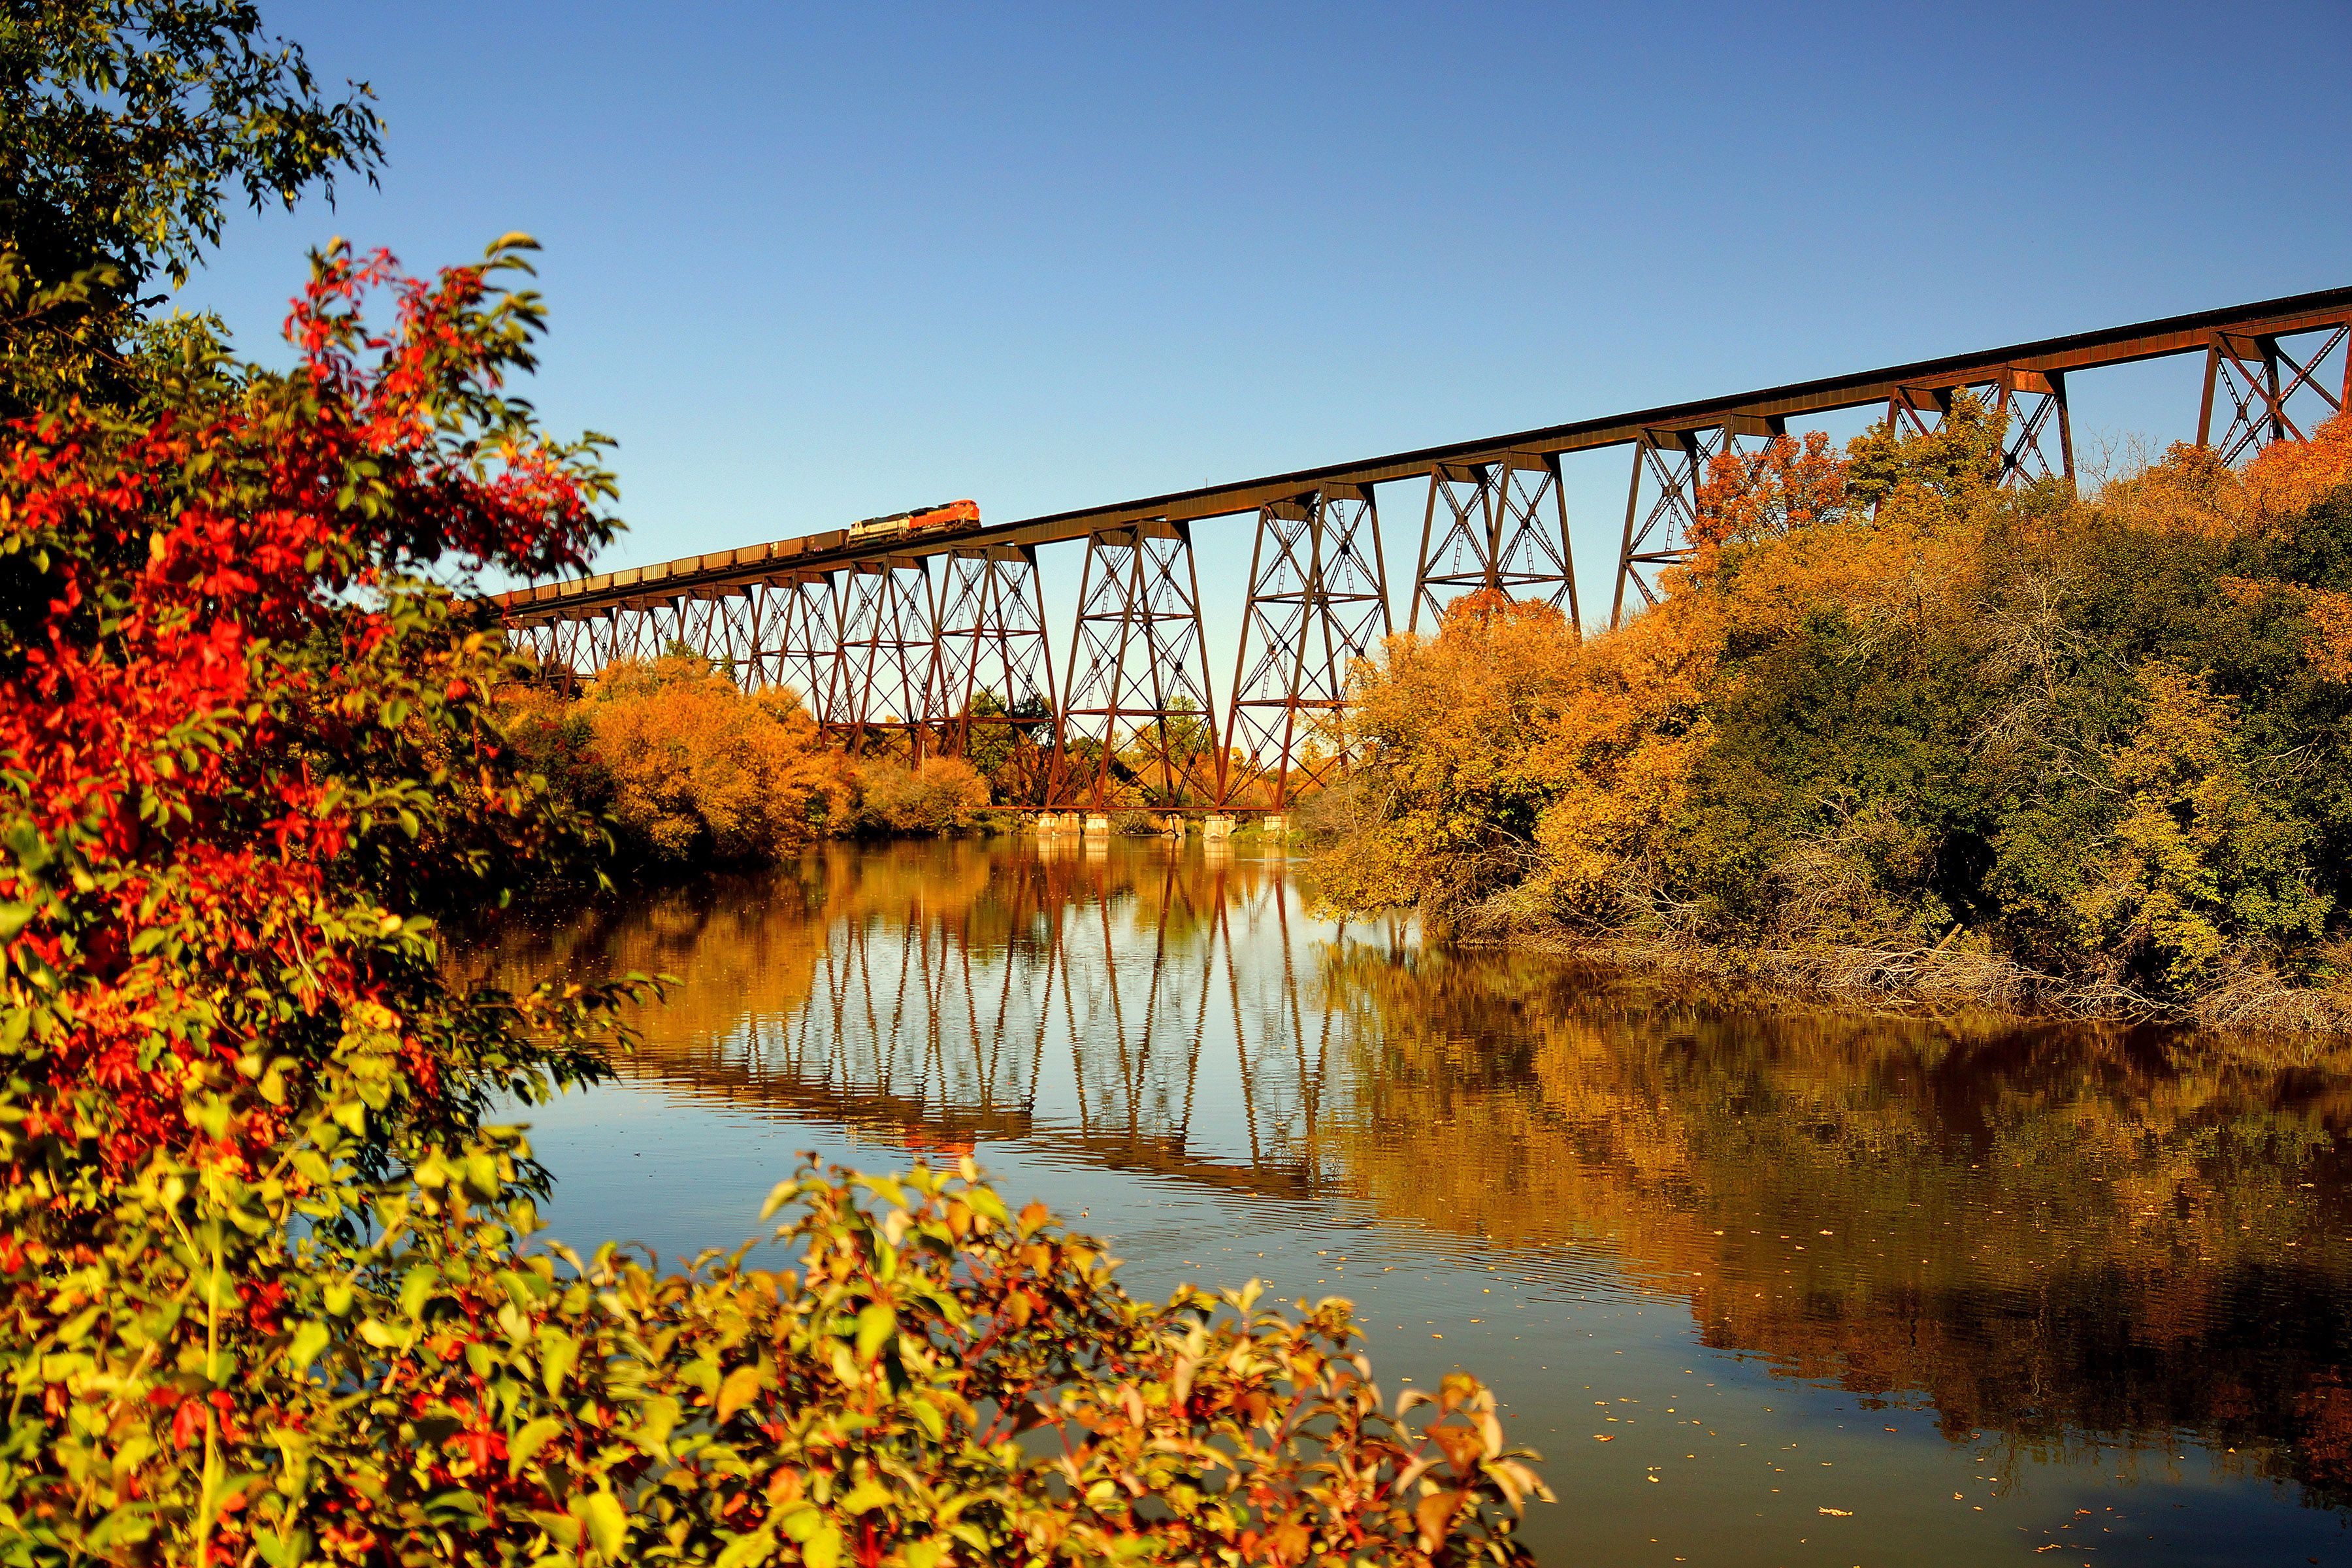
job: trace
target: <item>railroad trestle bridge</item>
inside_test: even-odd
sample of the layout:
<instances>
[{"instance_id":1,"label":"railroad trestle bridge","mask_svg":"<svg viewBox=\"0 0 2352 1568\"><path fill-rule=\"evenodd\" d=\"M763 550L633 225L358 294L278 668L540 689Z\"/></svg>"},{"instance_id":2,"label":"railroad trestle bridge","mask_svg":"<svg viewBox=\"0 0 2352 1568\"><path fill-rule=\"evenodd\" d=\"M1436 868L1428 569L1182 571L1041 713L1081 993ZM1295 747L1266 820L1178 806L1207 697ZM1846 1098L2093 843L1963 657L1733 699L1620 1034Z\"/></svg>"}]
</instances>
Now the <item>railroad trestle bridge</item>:
<instances>
[{"instance_id":1,"label":"railroad trestle bridge","mask_svg":"<svg viewBox=\"0 0 2352 1568\"><path fill-rule=\"evenodd\" d=\"M2003 482L2075 475L2068 379L2087 371L2182 354L2205 359L2197 440L2233 464L2272 440L2300 437L2352 397L2352 289L2341 289L1004 523L857 539L843 529L513 591L496 601L509 628L547 669L589 676L617 658L655 657L677 645L727 664L748 689L793 688L822 724L854 747L1003 756L1020 805L1104 805L1117 769L1131 776L1150 805L1286 805L1331 779L1352 760L1344 711L1349 665L1395 630L1375 493L1381 485L1419 485L1423 515L1405 629L1417 632L1462 594L1486 589L1555 605L1580 626L1560 459L1573 453L1623 447L1632 459L1609 624L1657 602L1659 572L1687 556L1698 489L1713 458L1787 432L1791 419L1878 407L1899 429L1931 430L1966 389L2009 417ZM1238 649L1222 708L1211 678L1194 524L1255 513ZM1040 547L1084 543L1076 621L1056 658L1037 577Z\"/></svg>"}]
</instances>

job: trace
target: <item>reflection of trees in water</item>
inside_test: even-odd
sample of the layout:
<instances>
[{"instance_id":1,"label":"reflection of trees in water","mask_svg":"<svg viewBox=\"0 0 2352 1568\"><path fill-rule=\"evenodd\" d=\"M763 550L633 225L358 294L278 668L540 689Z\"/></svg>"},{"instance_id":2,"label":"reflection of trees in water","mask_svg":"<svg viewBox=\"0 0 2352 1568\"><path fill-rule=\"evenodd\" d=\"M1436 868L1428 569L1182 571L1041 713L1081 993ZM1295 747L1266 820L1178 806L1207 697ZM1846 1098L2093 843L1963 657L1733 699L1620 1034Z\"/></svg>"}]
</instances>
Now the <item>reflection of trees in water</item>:
<instances>
[{"instance_id":1,"label":"reflection of trees in water","mask_svg":"<svg viewBox=\"0 0 2352 1568\"><path fill-rule=\"evenodd\" d=\"M2084 1026L1979 1026L1707 1005L1498 954L1398 963L1339 957L1329 982L1357 1018L1348 1074L1357 1113L1337 1121L1334 1158L1381 1208L1504 1243L1556 1247L1601 1237L1689 1300L1709 1345L1762 1354L1795 1374L1836 1381L1869 1400L1927 1401L1953 1434L1995 1429L2032 1450L2108 1446L2160 1451L2183 1429L2332 1503L2352 1496L2352 1250L2342 1138L2352 1111L2352 1057Z\"/></svg>"}]
</instances>

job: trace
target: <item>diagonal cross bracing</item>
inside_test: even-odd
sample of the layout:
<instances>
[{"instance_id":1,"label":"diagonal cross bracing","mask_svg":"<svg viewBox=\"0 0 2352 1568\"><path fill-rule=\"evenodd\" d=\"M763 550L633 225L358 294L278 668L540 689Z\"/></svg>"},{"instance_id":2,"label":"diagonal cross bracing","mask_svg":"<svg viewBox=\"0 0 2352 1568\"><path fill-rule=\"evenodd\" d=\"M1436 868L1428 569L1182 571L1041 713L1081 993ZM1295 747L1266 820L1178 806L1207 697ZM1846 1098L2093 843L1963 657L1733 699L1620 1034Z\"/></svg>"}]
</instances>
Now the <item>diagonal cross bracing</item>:
<instances>
[{"instance_id":1,"label":"diagonal cross bracing","mask_svg":"<svg viewBox=\"0 0 2352 1568\"><path fill-rule=\"evenodd\" d=\"M870 743L885 731L905 731L915 738L915 755L923 754L928 728L936 719L931 701L936 614L928 560L893 556L856 564L838 587L836 601L840 626L824 720L846 731L853 748Z\"/></svg>"},{"instance_id":2,"label":"diagonal cross bracing","mask_svg":"<svg viewBox=\"0 0 2352 1568\"><path fill-rule=\"evenodd\" d=\"M1045 763L1052 754L1055 696L1052 657L1045 624L1033 547L993 546L950 551L940 596L932 708L947 727L953 753L989 761L1003 753L1000 766L1011 769L1010 789L1021 805L1040 804Z\"/></svg>"},{"instance_id":3,"label":"diagonal cross bracing","mask_svg":"<svg viewBox=\"0 0 2352 1568\"><path fill-rule=\"evenodd\" d=\"M1335 487L1261 509L1219 769L1218 801L1233 805L1256 791L1278 812L1298 788L1318 786L1353 760L1343 715L1349 668L1356 658L1373 654L1391 630L1385 571L1374 503L1370 488Z\"/></svg>"},{"instance_id":4,"label":"diagonal cross bracing","mask_svg":"<svg viewBox=\"0 0 2352 1568\"><path fill-rule=\"evenodd\" d=\"M1086 583L1101 580L1097 544L1121 531L1182 530L1201 519L1259 513L1303 496L1360 494L1368 515L1375 485L1403 480L1430 488L1408 624L1414 628L1473 587L1549 600L1577 617L1557 467L1565 453L1625 447L1633 467L1611 621L1656 600L1659 573L1685 558L1698 488L1714 456L1785 429L1788 420L1849 409L1881 409L1903 428L1934 428L1957 389L1975 388L2009 416L2003 479L2013 483L2074 477L2068 397L2074 376L2092 369L2192 353L2206 360L2199 441L2232 464L2273 440L2306 437L2352 395L2352 289L2338 289L1233 482L994 525L940 529L906 539L854 541L841 529L505 593L491 602L518 644L555 678L591 675L615 658L656 657L674 642L730 667L748 687L793 686L829 726L869 736L877 721L913 731L918 752L935 738L968 746L978 726L956 724L955 684L987 643L1003 674L1007 643L1034 633L1045 698L1054 689L1043 628L1016 595L999 617L1004 638L942 606L948 620L970 632L960 649L943 647L900 584L896 605L869 604L875 563L1089 540ZM1132 749L1141 724L1162 741L1152 791L1199 794L1198 742L1213 721L1243 749L1242 776L1276 756L1286 778L1300 784L1298 730L1314 731L1328 686L1299 643L1317 615L1338 616L1344 595L1328 586L1320 601L1294 584L1253 595L1231 710L1212 719L1189 543L1183 548L1184 612L1166 616L1137 609L1131 559L1119 615L1081 612L1055 740L1063 769L1054 799L1102 799L1109 771L1134 769L1097 742ZM1106 683L1103 637L1123 624L1140 664ZM1163 681L1181 665L1189 696L1144 695L1153 670ZM1142 658L1159 638L1188 637L1192 650ZM1279 542L1260 538L1279 570L1291 571ZM1097 765L1085 780L1069 771L1080 754ZM1163 599L1177 584L1164 572L1153 592ZM1193 700L1195 721L1165 703ZM955 605L959 579L940 589ZM1273 713L1292 740L1274 736Z\"/></svg>"},{"instance_id":5,"label":"diagonal cross bracing","mask_svg":"<svg viewBox=\"0 0 2352 1568\"><path fill-rule=\"evenodd\" d=\"M1114 777L1137 788L1147 805L1171 806L1198 800L1214 788L1213 699L1200 616L1198 585L1188 528L1162 520L1095 533L1088 541L1049 790L1055 802L1101 808L1109 803Z\"/></svg>"}]
</instances>

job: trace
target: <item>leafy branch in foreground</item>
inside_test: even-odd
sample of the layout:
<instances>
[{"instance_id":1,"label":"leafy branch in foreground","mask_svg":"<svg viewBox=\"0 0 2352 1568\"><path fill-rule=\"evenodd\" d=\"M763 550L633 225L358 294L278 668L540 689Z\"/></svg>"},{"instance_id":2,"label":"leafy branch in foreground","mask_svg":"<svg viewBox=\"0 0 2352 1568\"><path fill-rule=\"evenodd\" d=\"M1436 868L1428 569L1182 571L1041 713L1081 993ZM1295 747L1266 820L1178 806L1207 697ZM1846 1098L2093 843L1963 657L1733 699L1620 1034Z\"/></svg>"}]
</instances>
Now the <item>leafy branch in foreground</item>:
<instances>
[{"instance_id":1,"label":"leafy branch in foreground","mask_svg":"<svg viewBox=\"0 0 2352 1568\"><path fill-rule=\"evenodd\" d=\"M307 191L334 202L339 171L373 181L383 150L368 86L355 83L340 101L323 96L299 45L268 35L254 0L20 0L0 14L0 413L23 415L74 398L121 405L143 402L161 366L208 349L216 321L142 315L160 296L141 297L160 277L178 288L221 237L234 191L256 213L274 205L290 210Z\"/></svg>"},{"instance_id":2,"label":"leafy branch in foreground","mask_svg":"<svg viewBox=\"0 0 2352 1568\"><path fill-rule=\"evenodd\" d=\"M778 1192L792 1266L771 1273L740 1253L671 1277L604 1249L583 1262L533 1247L546 1180L520 1130L487 1124L490 1107L596 1080L628 1041L616 1010L651 981L458 991L446 978L439 921L489 908L562 865L602 867L611 835L533 771L488 695L523 668L446 581L579 569L613 530L600 441L551 439L505 387L529 366L541 316L532 295L506 289L528 242L503 242L484 263L421 280L340 249L322 256L288 327L300 363L286 374L195 357L137 416L68 399L0 436L0 1563L229 1564L835 1563L1523 1561L1509 1527L1536 1484L1475 1384L1450 1383L1417 1433L1378 1401L1338 1302L1286 1321L1243 1297L1130 1301L1094 1244L1004 1207L970 1175L870 1179L807 1172ZM387 292L398 322L379 332L363 308Z\"/></svg>"}]
</instances>

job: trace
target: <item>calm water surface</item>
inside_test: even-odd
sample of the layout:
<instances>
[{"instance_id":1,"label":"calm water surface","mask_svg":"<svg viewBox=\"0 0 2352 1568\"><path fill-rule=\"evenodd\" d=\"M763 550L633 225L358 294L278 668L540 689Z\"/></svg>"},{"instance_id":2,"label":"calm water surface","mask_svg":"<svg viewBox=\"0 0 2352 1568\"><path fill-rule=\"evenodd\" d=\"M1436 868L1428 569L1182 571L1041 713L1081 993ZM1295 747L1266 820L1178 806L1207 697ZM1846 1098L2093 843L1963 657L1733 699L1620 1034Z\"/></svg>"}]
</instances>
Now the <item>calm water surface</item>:
<instances>
[{"instance_id":1,"label":"calm water surface","mask_svg":"<svg viewBox=\"0 0 2352 1568\"><path fill-rule=\"evenodd\" d=\"M1561 1500L1535 1510L1528 1536L1546 1561L1635 1564L2330 1563L2352 1562L2352 1212L2347 1160L2352 1055L2285 1042L1747 1008L1613 982L1534 954L1428 952L1399 928L1311 919L1301 872L1275 853L1135 840L1101 847L956 844L835 851L758 879L720 879L507 931L479 963L504 974L668 970L686 981L619 1081L531 1113L538 1150L558 1175L554 1234L582 1245L617 1236L679 1255L753 1234L759 1203L804 1148L875 1170L971 1149L1015 1203L1035 1196L1112 1243L1131 1291L1265 1279L1285 1297L1345 1295L1359 1304L1381 1382L1427 1384L1458 1365L1489 1381Z\"/></svg>"}]
</instances>

